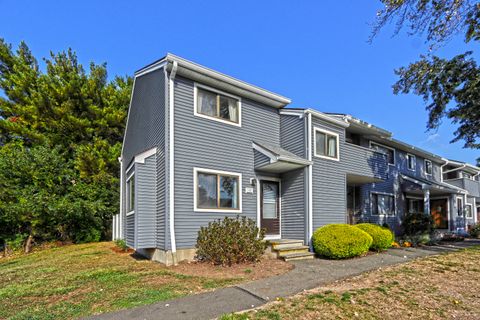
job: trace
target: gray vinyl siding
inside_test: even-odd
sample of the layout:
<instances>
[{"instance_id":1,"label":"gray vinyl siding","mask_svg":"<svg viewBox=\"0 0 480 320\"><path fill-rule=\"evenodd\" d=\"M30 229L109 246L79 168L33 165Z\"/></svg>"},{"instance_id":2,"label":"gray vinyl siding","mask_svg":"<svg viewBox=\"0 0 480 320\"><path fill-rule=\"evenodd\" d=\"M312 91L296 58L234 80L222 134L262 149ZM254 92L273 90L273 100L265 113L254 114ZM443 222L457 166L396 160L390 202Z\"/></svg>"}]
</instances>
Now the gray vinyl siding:
<instances>
[{"instance_id":1,"label":"gray vinyl siding","mask_svg":"<svg viewBox=\"0 0 480 320\"><path fill-rule=\"evenodd\" d=\"M334 223L346 223L346 179L345 168L342 167L344 152L345 133L344 128L338 127L312 116L312 159L314 163L312 173L312 209L313 231L324 225ZM315 127L336 133L339 135L340 148L339 153L340 157L340 161L321 158L314 156L315 147L314 142Z\"/></svg>"},{"instance_id":2,"label":"gray vinyl siding","mask_svg":"<svg viewBox=\"0 0 480 320\"><path fill-rule=\"evenodd\" d=\"M150 192L150 198L146 200L149 206L153 207L156 212L155 221L149 226L149 230L144 232L152 232L148 241L149 247L157 247L163 249L167 246L165 240L168 236L166 230L166 186L165 161L166 157L165 153L166 143L165 139L166 133L166 77L164 69L162 68L136 78L134 85L125 136L122 155L123 166L124 170L131 165L135 156L143 152L156 147L157 148L155 172L151 172L150 181L154 176L155 180L153 186L154 193ZM126 197L124 192L122 206L124 210L124 219L126 206L125 201ZM152 238L155 239L155 243L151 243ZM147 245L147 243L143 243L142 246ZM126 223L124 228L128 228ZM125 186L125 180L122 185Z\"/></svg>"},{"instance_id":3,"label":"gray vinyl siding","mask_svg":"<svg viewBox=\"0 0 480 320\"><path fill-rule=\"evenodd\" d=\"M216 170L228 171L242 174L242 188L248 187L250 178L255 178L254 163L253 141L260 141L278 145L280 141L280 117L276 109L242 98L242 126L240 127L200 117L194 115L194 83L189 80L178 76L175 80L175 180L175 233L177 248L191 248L195 246L197 233L200 227L206 225L210 222L228 216L235 217L237 213L211 212L194 212L193 187L193 167ZM256 187L253 194L242 192L243 209L241 215L256 220L257 212L257 192Z\"/></svg>"},{"instance_id":4,"label":"gray vinyl siding","mask_svg":"<svg viewBox=\"0 0 480 320\"><path fill-rule=\"evenodd\" d=\"M293 239L304 240L306 235L305 233L306 227L306 210L305 206L306 202L305 195L306 197L305 188L306 179L305 169L300 169L284 173L281 177L281 193L282 201L281 212L282 238L287 239Z\"/></svg>"},{"instance_id":5,"label":"gray vinyl siding","mask_svg":"<svg viewBox=\"0 0 480 320\"><path fill-rule=\"evenodd\" d=\"M256 150L253 150L254 156L254 166L257 167L261 167L270 163L270 158L260 152Z\"/></svg>"},{"instance_id":6,"label":"gray vinyl siding","mask_svg":"<svg viewBox=\"0 0 480 320\"><path fill-rule=\"evenodd\" d=\"M286 150L293 153L298 156L304 158L306 155L305 128L305 118L301 118L295 115L281 115L280 126L281 147Z\"/></svg>"},{"instance_id":7,"label":"gray vinyl siding","mask_svg":"<svg viewBox=\"0 0 480 320\"><path fill-rule=\"evenodd\" d=\"M383 180L387 178L388 165L387 165L385 156L382 154L368 149L364 147L348 143L344 143L343 145L341 157L341 164L347 174L352 174L370 177L378 178Z\"/></svg>"},{"instance_id":8,"label":"gray vinyl siding","mask_svg":"<svg viewBox=\"0 0 480 320\"><path fill-rule=\"evenodd\" d=\"M128 246L134 248L135 246L135 215L134 214L126 216L126 234L126 242Z\"/></svg>"},{"instance_id":9,"label":"gray vinyl siding","mask_svg":"<svg viewBox=\"0 0 480 320\"><path fill-rule=\"evenodd\" d=\"M156 245L156 231L157 227L156 218L156 206L157 202L156 195L156 155L146 158L144 164L140 163L136 163L136 184L135 189L136 210L135 214L136 220L136 248L154 248Z\"/></svg>"}]
</instances>

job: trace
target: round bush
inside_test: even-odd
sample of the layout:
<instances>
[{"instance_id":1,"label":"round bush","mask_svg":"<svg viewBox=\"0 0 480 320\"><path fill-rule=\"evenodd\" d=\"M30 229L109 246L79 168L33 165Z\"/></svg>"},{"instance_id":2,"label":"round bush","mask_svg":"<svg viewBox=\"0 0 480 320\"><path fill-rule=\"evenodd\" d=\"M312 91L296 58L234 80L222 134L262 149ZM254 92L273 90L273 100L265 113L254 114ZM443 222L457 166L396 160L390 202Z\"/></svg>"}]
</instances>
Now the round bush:
<instances>
[{"instance_id":1,"label":"round bush","mask_svg":"<svg viewBox=\"0 0 480 320\"><path fill-rule=\"evenodd\" d=\"M369 249L377 250L378 251L385 250L391 247L394 240L394 236L391 230L387 228L374 224L368 223L356 224L355 227L360 229L366 232L372 237L373 241Z\"/></svg>"},{"instance_id":2,"label":"round bush","mask_svg":"<svg viewBox=\"0 0 480 320\"><path fill-rule=\"evenodd\" d=\"M212 262L213 264L230 266L233 264L258 261L266 249L266 245L263 240L265 233L265 229L258 229L255 220L237 216L236 218L232 218L226 217L222 220L218 220L209 223L207 227L202 227L198 233L196 248L197 250L196 254L198 260Z\"/></svg>"},{"instance_id":3,"label":"round bush","mask_svg":"<svg viewBox=\"0 0 480 320\"><path fill-rule=\"evenodd\" d=\"M367 233L358 228L345 224L330 224L317 229L313 235L313 246L316 253L329 258L338 259L348 258L358 256L368 252L373 240L371 236Z\"/></svg>"}]
</instances>

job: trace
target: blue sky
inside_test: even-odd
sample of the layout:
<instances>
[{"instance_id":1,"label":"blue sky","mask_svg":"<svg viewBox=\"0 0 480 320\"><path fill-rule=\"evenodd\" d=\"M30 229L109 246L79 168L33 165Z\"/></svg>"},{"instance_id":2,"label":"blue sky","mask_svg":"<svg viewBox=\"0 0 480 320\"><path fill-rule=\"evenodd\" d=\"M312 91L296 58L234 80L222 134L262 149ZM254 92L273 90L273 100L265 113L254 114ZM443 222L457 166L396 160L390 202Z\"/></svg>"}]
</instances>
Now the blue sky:
<instances>
[{"instance_id":1,"label":"blue sky","mask_svg":"<svg viewBox=\"0 0 480 320\"><path fill-rule=\"evenodd\" d=\"M404 34L392 38L392 27L384 29L372 44L367 43L376 12L380 7L379 1L224 1L71 1L14 1L0 0L0 35L15 46L24 39L37 57L47 57L50 51L57 51L72 47L83 64L107 62L110 75L130 75L137 69L170 52L291 98L293 107L311 107L322 111L348 113L393 132L396 138L447 157L472 162L480 155L480 151L462 149L462 143L449 144L454 127L446 121L437 132L426 132L425 125L427 118L422 98L412 95L394 96L390 87L396 80L393 70L416 60L419 55L426 52L426 46L421 38L408 37ZM437 51L438 55L449 57L468 49L459 37Z\"/></svg>"}]
</instances>

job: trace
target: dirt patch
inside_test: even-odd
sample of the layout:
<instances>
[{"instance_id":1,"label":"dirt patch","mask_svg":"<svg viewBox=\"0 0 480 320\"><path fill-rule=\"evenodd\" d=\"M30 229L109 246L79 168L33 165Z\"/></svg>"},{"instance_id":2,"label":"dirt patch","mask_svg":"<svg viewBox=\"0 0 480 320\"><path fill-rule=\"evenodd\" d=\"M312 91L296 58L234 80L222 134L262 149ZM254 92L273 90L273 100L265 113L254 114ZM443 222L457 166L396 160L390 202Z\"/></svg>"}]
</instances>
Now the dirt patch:
<instances>
[{"instance_id":1,"label":"dirt patch","mask_svg":"<svg viewBox=\"0 0 480 320\"><path fill-rule=\"evenodd\" d=\"M265 258L256 263L248 263L233 265L230 267L216 266L212 264L204 262L183 262L176 266L168 268L170 270L176 273L195 276L218 279L231 278L242 278L250 280L254 280L273 276L282 274L292 270L294 266L291 264L278 259Z\"/></svg>"}]
</instances>

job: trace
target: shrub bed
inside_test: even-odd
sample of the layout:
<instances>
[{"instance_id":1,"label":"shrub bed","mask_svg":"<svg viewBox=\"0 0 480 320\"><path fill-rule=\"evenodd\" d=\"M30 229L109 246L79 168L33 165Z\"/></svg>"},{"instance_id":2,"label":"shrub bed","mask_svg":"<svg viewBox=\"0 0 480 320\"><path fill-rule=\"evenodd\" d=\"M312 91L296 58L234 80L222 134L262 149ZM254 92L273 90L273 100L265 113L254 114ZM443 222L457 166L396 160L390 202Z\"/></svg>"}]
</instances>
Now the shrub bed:
<instances>
[{"instance_id":1,"label":"shrub bed","mask_svg":"<svg viewBox=\"0 0 480 320\"><path fill-rule=\"evenodd\" d=\"M317 229L314 233L312 239L315 252L320 255L334 259L341 259L353 257L361 255L368 251L373 241L372 237L367 233L360 229L346 224L330 224Z\"/></svg>"},{"instance_id":2,"label":"shrub bed","mask_svg":"<svg viewBox=\"0 0 480 320\"><path fill-rule=\"evenodd\" d=\"M263 240L265 233L263 229L259 230L254 220L236 216L236 218L232 218L226 217L222 220L218 220L214 222L210 222L207 227L202 227L199 232L196 245L197 253L196 258L201 261L207 261L217 265L226 265L230 266L235 263L252 262L258 261L266 249L266 244Z\"/></svg>"},{"instance_id":3,"label":"shrub bed","mask_svg":"<svg viewBox=\"0 0 480 320\"><path fill-rule=\"evenodd\" d=\"M356 224L355 227L361 229L367 233L371 236L373 240L370 249L380 251L385 250L391 247L394 240L394 236L391 230L387 228L375 224L369 223Z\"/></svg>"}]
</instances>

